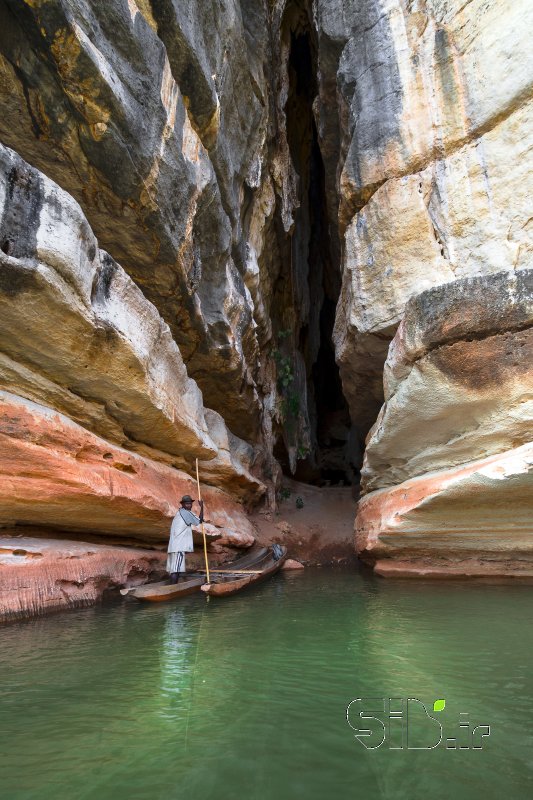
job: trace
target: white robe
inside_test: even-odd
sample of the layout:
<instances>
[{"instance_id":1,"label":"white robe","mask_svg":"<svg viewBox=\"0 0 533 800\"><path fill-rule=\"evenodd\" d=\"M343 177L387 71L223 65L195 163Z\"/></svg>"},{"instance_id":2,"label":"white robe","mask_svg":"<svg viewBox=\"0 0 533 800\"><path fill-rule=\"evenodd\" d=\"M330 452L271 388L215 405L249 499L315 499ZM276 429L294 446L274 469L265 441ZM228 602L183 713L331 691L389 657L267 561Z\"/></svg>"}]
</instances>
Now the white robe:
<instances>
[{"instance_id":1,"label":"white robe","mask_svg":"<svg viewBox=\"0 0 533 800\"><path fill-rule=\"evenodd\" d=\"M191 526L199 524L200 522L199 518L193 513L184 508L180 508L174 518L171 527L170 537L167 552L167 572L171 573L176 572L185 572L185 552L192 552L194 548Z\"/></svg>"}]
</instances>

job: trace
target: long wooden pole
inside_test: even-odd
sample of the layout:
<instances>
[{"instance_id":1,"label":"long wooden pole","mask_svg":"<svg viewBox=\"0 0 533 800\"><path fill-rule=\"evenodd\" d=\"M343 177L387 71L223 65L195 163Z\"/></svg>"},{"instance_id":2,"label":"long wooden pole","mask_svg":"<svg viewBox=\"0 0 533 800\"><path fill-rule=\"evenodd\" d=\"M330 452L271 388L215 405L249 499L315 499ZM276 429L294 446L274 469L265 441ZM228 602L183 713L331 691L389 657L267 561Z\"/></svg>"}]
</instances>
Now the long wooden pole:
<instances>
[{"instance_id":1,"label":"long wooden pole","mask_svg":"<svg viewBox=\"0 0 533 800\"><path fill-rule=\"evenodd\" d=\"M211 582L210 581L210 577L207 550L206 540L204 524L202 519L201 527L203 539L204 551L206 570L207 583ZM201 493L199 477L199 473L198 458L196 458L196 472L197 480L198 500L202 499L201 498Z\"/></svg>"}]
</instances>

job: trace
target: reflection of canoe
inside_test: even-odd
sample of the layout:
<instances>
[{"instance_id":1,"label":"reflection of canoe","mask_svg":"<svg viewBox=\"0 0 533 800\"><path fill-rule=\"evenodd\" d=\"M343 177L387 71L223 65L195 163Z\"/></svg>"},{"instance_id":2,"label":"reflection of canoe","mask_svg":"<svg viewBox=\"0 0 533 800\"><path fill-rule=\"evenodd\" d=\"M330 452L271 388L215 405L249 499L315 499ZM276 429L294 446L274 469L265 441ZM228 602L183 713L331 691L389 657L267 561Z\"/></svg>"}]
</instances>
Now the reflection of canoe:
<instances>
[{"instance_id":1,"label":"reflection of canoe","mask_svg":"<svg viewBox=\"0 0 533 800\"><path fill-rule=\"evenodd\" d=\"M274 552L272 548L268 548L267 552L253 564L253 570L250 568L250 574L240 574L236 573L223 575L213 572L214 577L209 584L204 584L200 589L205 593L211 596L220 596L231 595L265 579L277 572L285 561L287 556L287 547L279 547L279 556L276 561Z\"/></svg>"},{"instance_id":2,"label":"reflection of canoe","mask_svg":"<svg viewBox=\"0 0 533 800\"><path fill-rule=\"evenodd\" d=\"M176 584L170 584L168 580L156 583L151 583L130 589L121 590L122 594L144 601L157 602L169 600L188 595L199 590L206 578L205 570L196 572L187 573L186 581L182 579ZM223 569L234 569L239 570L256 568L256 562L261 562L267 553L267 548L254 546L246 555L228 564L223 565Z\"/></svg>"}]
</instances>

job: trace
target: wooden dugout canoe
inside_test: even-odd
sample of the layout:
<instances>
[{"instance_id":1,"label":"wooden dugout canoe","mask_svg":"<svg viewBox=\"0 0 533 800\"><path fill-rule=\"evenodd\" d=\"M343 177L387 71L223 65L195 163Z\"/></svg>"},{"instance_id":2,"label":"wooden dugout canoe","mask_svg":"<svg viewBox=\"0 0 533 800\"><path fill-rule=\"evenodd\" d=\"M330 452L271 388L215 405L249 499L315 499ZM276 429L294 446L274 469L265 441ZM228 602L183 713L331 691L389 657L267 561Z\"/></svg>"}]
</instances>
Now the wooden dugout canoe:
<instances>
[{"instance_id":1,"label":"wooden dugout canoe","mask_svg":"<svg viewBox=\"0 0 533 800\"><path fill-rule=\"evenodd\" d=\"M280 569L287 557L287 547L280 547L282 552L277 561L274 557L273 548L269 548L263 556L253 564L253 573L244 575L230 574L226 574L222 575L213 573L214 577L209 584L205 584L201 586L201 590L206 594L210 596L225 596L234 594L250 586L266 579L277 572Z\"/></svg>"},{"instance_id":2,"label":"wooden dugout canoe","mask_svg":"<svg viewBox=\"0 0 533 800\"><path fill-rule=\"evenodd\" d=\"M183 597L198 591L207 578L204 570L188 573L185 580L181 580L176 584L172 584L167 580L155 583L149 583L130 589L122 590L123 594L141 601L160 602ZM224 570L234 569L238 570L249 569L259 569L255 562L262 562L268 552L267 548L254 546L248 553L232 562L222 565Z\"/></svg>"}]
</instances>

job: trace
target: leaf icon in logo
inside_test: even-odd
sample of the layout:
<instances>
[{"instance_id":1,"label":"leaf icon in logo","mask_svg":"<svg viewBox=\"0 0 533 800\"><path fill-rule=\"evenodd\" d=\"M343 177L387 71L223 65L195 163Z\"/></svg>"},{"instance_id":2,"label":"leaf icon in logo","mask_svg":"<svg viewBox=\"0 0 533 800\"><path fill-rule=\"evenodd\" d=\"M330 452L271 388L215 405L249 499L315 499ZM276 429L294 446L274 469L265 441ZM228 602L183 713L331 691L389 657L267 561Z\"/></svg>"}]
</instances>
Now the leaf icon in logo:
<instances>
[{"instance_id":1,"label":"leaf icon in logo","mask_svg":"<svg viewBox=\"0 0 533 800\"><path fill-rule=\"evenodd\" d=\"M445 699L439 699L435 700L433 705L433 709L435 712L439 712L443 710L445 707L446 702Z\"/></svg>"}]
</instances>

